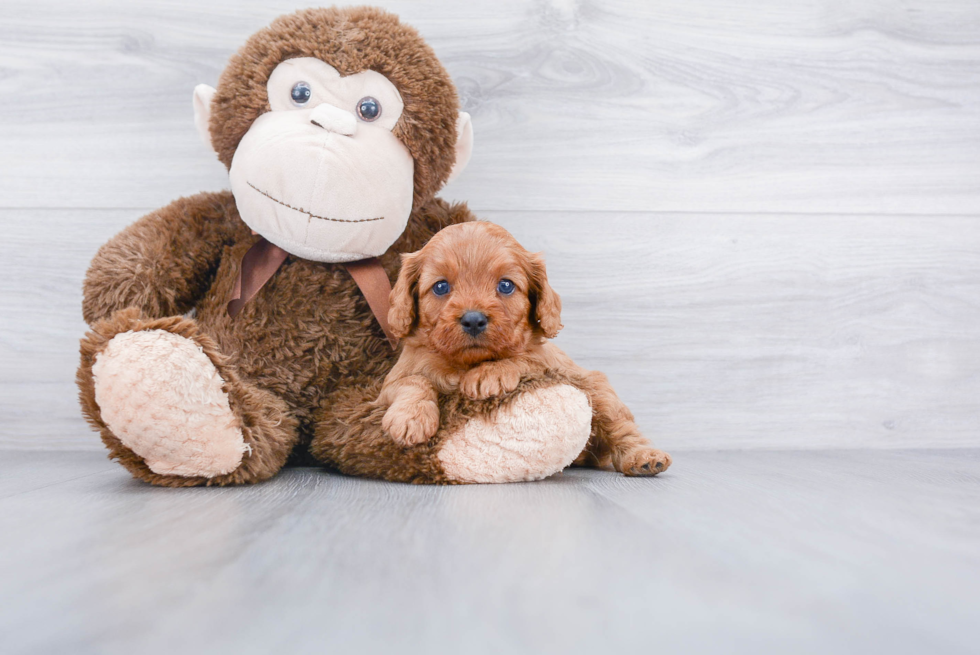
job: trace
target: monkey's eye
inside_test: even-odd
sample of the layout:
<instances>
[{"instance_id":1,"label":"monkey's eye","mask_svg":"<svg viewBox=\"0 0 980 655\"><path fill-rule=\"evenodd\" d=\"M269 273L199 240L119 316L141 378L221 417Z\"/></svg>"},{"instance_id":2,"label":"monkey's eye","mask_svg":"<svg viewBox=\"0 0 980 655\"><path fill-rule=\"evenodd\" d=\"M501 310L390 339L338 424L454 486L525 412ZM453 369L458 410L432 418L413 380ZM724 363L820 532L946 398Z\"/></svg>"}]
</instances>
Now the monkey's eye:
<instances>
[{"instance_id":1,"label":"monkey's eye","mask_svg":"<svg viewBox=\"0 0 980 655\"><path fill-rule=\"evenodd\" d=\"M443 296L449 293L451 287L449 283L444 280L440 280L434 284L432 288L432 292L437 296Z\"/></svg>"},{"instance_id":2,"label":"monkey's eye","mask_svg":"<svg viewBox=\"0 0 980 655\"><path fill-rule=\"evenodd\" d=\"M360 118L367 122L372 122L376 120L380 117L382 108L380 103L374 97L365 97L358 101L357 108L357 113Z\"/></svg>"},{"instance_id":3,"label":"monkey's eye","mask_svg":"<svg viewBox=\"0 0 980 655\"><path fill-rule=\"evenodd\" d=\"M293 104L297 106L304 106L310 100L312 93L311 87L305 82L300 81L296 83L292 88L290 94Z\"/></svg>"},{"instance_id":4,"label":"monkey's eye","mask_svg":"<svg viewBox=\"0 0 980 655\"><path fill-rule=\"evenodd\" d=\"M509 295L513 293L515 289L515 284L511 280L507 279L501 279L498 284L497 289L498 292L505 295Z\"/></svg>"}]
</instances>

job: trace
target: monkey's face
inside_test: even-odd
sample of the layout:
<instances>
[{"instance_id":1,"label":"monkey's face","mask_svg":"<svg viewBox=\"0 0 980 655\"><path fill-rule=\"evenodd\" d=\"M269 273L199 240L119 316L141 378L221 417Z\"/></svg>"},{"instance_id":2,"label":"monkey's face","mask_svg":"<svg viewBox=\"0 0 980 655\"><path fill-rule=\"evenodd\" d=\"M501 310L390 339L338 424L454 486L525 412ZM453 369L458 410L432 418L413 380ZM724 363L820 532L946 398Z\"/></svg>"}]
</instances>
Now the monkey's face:
<instances>
[{"instance_id":1,"label":"monkey's face","mask_svg":"<svg viewBox=\"0 0 980 655\"><path fill-rule=\"evenodd\" d=\"M413 207L414 162L411 153L392 132L404 109L403 99L394 85L382 74L369 69L343 78L336 69L316 58L305 57L285 60L274 69L267 83L270 110L256 118L239 144L230 167L230 182L241 217L248 226L274 244L299 257L323 262L345 262L381 255L403 232Z\"/></svg>"}]
</instances>

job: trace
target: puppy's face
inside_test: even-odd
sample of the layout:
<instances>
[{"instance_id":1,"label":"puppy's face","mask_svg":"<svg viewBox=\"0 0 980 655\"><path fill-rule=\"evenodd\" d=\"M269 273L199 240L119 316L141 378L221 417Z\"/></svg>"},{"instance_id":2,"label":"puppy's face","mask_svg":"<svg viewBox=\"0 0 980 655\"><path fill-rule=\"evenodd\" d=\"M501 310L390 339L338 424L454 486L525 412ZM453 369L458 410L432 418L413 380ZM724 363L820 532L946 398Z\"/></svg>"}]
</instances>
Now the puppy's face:
<instances>
[{"instance_id":1,"label":"puppy's face","mask_svg":"<svg viewBox=\"0 0 980 655\"><path fill-rule=\"evenodd\" d=\"M503 228L486 222L470 222L447 227L434 236L422 250L403 257L403 265L391 297L390 324L397 337L407 337L437 353L455 366L466 368L484 361L511 357L524 351L534 336L554 337L560 328L560 299L548 284L542 257L528 252Z\"/></svg>"}]
</instances>

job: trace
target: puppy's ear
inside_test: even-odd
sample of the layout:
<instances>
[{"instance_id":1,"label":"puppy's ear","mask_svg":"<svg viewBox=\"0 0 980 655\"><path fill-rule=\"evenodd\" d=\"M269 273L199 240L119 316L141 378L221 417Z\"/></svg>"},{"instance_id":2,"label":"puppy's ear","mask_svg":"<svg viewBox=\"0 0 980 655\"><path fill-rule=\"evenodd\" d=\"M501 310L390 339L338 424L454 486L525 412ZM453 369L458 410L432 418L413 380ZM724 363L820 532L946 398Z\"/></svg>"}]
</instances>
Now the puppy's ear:
<instances>
[{"instance_id":1,"label":"puppy's ear","mask_svg":"<svg viewBox=\"0 0 980 655\"><path fill-rule=\"evenodd\" d=\"M388 323L393 334L398 340L408 336L414 326L417 316L417 284L422 261L420 250L414 253L401 255L401 266L396 283L389 297L390 307L388 314Z\"/></svg>"},{"instance_id":2,"label":"puppy's ear","mask_svg":"<svg viewBox=\"0 0 980 655\"><path fill-rule=\"evenodd\" d=\"M540 328L546 337L550 339L556 337L563 326L561 322L561 301L559 295L553 290L548 282L543 254L537 253L529 256L529 273L531 304L531 324Z\"/></svg>"}]
</instances>

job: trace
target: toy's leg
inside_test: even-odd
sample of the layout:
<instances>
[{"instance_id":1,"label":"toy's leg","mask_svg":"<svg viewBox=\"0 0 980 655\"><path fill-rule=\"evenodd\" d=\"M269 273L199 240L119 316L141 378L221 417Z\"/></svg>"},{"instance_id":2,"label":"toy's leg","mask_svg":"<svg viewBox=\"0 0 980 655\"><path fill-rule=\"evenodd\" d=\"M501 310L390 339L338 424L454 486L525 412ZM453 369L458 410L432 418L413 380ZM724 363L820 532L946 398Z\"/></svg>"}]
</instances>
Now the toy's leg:
<instances>
[{"instance_id":1,"label":"toy's leg","mask_svg":"<svg viewBox=\"0 0 980 655\"><path fill-rule=\"evenodd\" d=\"M580 390L568 384L521 389L513 400L491 413L482 412L448 432L438 456L448 476L462 482L494 483L537 480L545 478L569 466L585 446L589 438L592 415L588 397Z\"/></svg>"},{"instance_id":2,"label":"toy's leg","mask_svg":"<svg viewBox=\"0 0 980 655\"><path fill-rule=\"evenodd\" d=\"M382 423L387 407L375 402L381 390L382 380L352 380L349 384L327 395L314 419L317 428L309 450L317 460L350 475L421 484L444 484L453 482L445 474L437 458L439 435L417 446L403 446L383 431Z\"/></svg>"},{"instance_id":3,"label":"toy's leg","mask_svg":"<svg viewBox=\"0 0 980 655\"><path fill-rule=\"evenodd\" d=\"M459 395L440 398L441 428L434 438L416 446L401 446L381 428L385 407L374 402L381 388L381 381L340 389L327 398L317 418L317 429L310 451L317 459L348 474L405 482L436 484L510 482L541 479L562 470L581 452L589 438L592 414L587 396L575 387L546 380L524 383L505 398L472 401Z\"/></svg>"},{"instance_id":4,"label":"toy's leg","mask_svg":"<svg viewBox=\"0 0 980 655\"><path fill-rule=\"evenodd\" d=\"M589 372L587 379L587 390L594 411L592 433L585 451L576 459L575 464L581 466L605 467L611 465L617 470L629 476L653 476L665 470L671 465L671 458L667 453L653 448L649 442L640 432L628 407L619 399L605 375L599 372Z\"/></svg>"},{"instance_id":5,"label":"toy's leg","mask_svg":"<svg viewBox=\"0 0 980 655\"><path fill-rule=\"evenodd\" d=\"M113 459L117 459L137 478L163 486L219 485L255 482L269 478L281 468L297 439L296 424L282 399L240 378L219 352L213 341L199 331L194 320L178 317L151 320L141 319L136 311L126 310L95 324L81 343L81 363L77 376L84 415L101 435Z\"/></svg>"}]
</instances>

